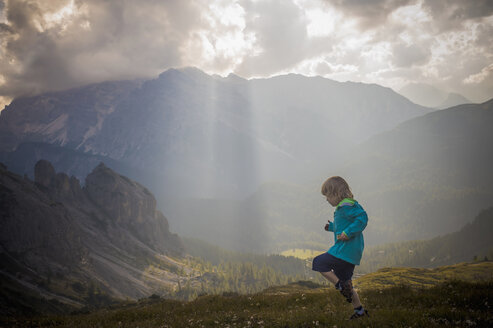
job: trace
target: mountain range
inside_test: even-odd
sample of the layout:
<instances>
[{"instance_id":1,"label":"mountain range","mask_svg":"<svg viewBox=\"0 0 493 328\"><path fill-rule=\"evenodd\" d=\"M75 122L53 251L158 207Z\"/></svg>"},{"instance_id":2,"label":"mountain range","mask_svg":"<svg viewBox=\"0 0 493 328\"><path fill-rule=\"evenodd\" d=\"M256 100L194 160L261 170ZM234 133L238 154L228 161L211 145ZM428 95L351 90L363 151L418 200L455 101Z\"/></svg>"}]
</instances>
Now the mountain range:
<instances>
[{"instance_id":1,"label":"mountain range","mask_svg":"<svg viewBox=\"0 0 493 328\"><path fill-rule=\"evenodd\" d=\"M393 241L428 238L457 230L476 216L480 211L493 205L493 150L491 146L493 139L493 99L482 104L465 104L432 113L406 121L390 131L377 135L355 148L353 157L345 162L341 173L351 177L352 184L367 204L367 208L374 218L375 236L381 236L391 230L394 237Z\"/></svg>"},{"instance_id":2,"label":"mountain range","mask_svg":"<svg viewBox=\"0 0 493 328\"><path fill-rule=\"evenodd\" d=\"M493 100L480 104L461 105L408 120L389 131L383 132L352 148L344 157L339 168L327 170L317 181L300 184L284 182L274 182L263 184L250 198L235 202L227 200L190 200L176 201L168 210L169 216L173 218L173 225L180 234L215 240L225 247L243 247L247 245L258 251L265 249L276 252L291 248L325 249L332 243L332 237L322 229L328 219L332 219L332 210L320 193L320 186L329 175L345 176L357 199L368 212L370 220L365 232L365 239L368 245L390 242L427 239L456 231L469 222L482 210L493 205L493 149L491 145L493 133L490 127L493 122ZM248 239L250 243L237 243Z\"/></svg>"},{"instance_id":3,"label":"mountain range","mask_svg":"<svg viewBox=\"0 0 493 328\"><path fill-rule=\"evenodd\" d=\"M107 82L64 91L16 99L0 113L0 159L17 173L32 176L32 166L41 158L49 159L57 170L67 172L82 180L100 161L146 186L155 194L173 230L181 235L196 237L237 250L276 252L299 245L318 247L332 242L322 229L331 212L319 191L321 182L331 175L343 175L352 187L356 197L368 211L371 221L365 233L368 244L428 238L455 231L474 218L480 210L492 205L491 142L492 103L462 105L438 111L416 105L390 89L375 85L348 82L342 83L318 77L306 77L292 74L265 79L246 80L233 75L227 77L211 76L193 68L167 70L153 80Z\"/></svg>"},{"instance_id":4,"label":"mountain range","mask_svg":"<svg viewBox=\"0 0 493 328\"><path fill-rule=\"evenodd\" d=\"M3 314L21 313L68 312L86 305L99 306L125 298L132 299L158 294L166 296L196 296L198 291L253 291L270 286L274 282L286 284L295 277L307 276L305 263L293 258L234 253L197 240L186 240L186 251L179 237L169 232L167 220L156 208L156 201L148 189L110 169L101 163L88 175L83 188L75 177L56 172L49 162L41 160L36 163L34 181L8 171L4 165L0 163L0 215L2 222L0 233L0 295ZM489 234L491 230L493 208L481 213L473 222L458 232L427 241L416 241L374 247L367 253L360 269L372 271L384 265L406 265L433 266L467 260L476 255L490 254L493 250ZM247 231L243 230L244 234L263 243ZM193 260L186 253L201 257Z\"/></svg>"},{"instance_id":5,"label":"mountain range","mask_svg":"<svg viewBox=\"0 0 493 328\"><path fill-rule=\"evenodd\" d=\"M196 68L169 69L153 80L108 82L55 93L16 99L0 113L0 148L7 163L26 142L48 144L60 147L60 154L72 150L82 154L102 157L105 163L117 162L129 168L128 175L147 186L160 198L168 195L205 198L224 197L241 199L255 191L261 183L273 180L303 181L336 164L339 158L349 147L410 118L430 112L427 108L416 105L389 89L374 85L347 82L341 83L318 77L306 77L292 74L265 79L246 80L233 75L227 77L209 76ZM75 163L60 163L52 147L49 155L42 149L32 149L30 163L46 155L56 168L82 179L94 166L95 161L86 156L84 161ZM32 175L26 168L17 173ZM19 168L17 160L8 167Z\"/></svg>"},{"instance_id":6,"label":"mountain range","mask_svg":"<svg viewBox=\"0 0 493 328\"><path fill-rule=\"evenodd\" d=\"M425 106L438 109L443 109L463 104L473 103L469 99L458 93L444 91L436 87L422 83L412 83L405 86L399 90L399 93L403 95L415 103Z\"/></svg>"}]
</instances>

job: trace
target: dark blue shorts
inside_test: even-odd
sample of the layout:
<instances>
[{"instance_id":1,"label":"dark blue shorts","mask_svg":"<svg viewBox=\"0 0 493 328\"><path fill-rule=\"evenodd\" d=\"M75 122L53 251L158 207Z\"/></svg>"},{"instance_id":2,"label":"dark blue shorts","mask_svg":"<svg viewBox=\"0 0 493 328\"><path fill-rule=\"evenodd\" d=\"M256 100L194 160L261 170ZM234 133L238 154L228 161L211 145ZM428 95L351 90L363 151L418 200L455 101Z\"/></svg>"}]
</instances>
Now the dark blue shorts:
<instances>
[{"instance_id":1,"label":"dark blue shorts","mask_svg":"<svg viewBox=\"0 0 493 328\"><path fill-rule=\"evenodd\" d=\"M333 270L336 276L342 281L349 280L352 278L355 265L341 259L337 258L326 252L318 256L313 259L312 270L320 272L328 272Z\"/></svg>"}]
</instances>

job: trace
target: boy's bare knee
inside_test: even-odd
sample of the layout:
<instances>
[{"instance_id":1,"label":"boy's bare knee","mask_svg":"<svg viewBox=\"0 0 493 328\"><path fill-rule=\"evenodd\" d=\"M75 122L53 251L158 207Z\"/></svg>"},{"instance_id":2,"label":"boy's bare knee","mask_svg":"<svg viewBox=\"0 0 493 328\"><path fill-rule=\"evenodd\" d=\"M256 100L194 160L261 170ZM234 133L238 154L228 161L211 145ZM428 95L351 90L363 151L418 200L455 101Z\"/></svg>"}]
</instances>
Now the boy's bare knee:
<instances>
[{"instance_id":1,"label":"boy's bare knee","mask_svg":"<svg viewBox=\"0 0 493 328\"><path fill-rule=\"evenodd\" d=\"M334 284L336 284L339 279L338 278L333 271L328 271L330 272L320 272L325 278Z\"/></svg>"}]
</instances>

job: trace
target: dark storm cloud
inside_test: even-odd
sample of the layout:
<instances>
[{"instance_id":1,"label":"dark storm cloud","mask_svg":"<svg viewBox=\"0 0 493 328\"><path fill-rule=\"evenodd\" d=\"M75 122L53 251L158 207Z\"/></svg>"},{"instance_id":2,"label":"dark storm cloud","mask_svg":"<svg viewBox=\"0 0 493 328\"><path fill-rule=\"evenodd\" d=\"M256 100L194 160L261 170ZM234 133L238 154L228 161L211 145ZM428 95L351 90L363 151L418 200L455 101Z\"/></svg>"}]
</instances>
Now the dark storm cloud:
<instances>
[{"instance_id":1,"label":"dark storm cloud","mask_svg":"<svg viewBox=\"0 0 493 328\"><path fill-rule=\"evenodd\" d=\"M374 28L386 23L389 15L396 10L402 7L422 3L422 7L429 12L434 20L434 25L443 31L458 27L466 20L491 16L493 13L493 1L489 0L476 0L472 1L456 0L423 0L422 2L417 0L325 0L327 4L343 12L350 17L358 19L362 28Z\"/></svg>"},{"instance_id":2,"label":"dark storm cloud","mask_svg":"<svg viewBox=\"0 0 493 328\"><path fill-rule=\"evenodd\" d=\"M493 25L480 25L477 30L477 37L475 41L475 46L476 46L482 49L486 52L492 54L493 54Z\"/></svg>"},{"instance_id":3,"label":"dark storm cloud","mask_svg":"<svg viewBox=\"0 0 493 328\"><path fill-rule=\"evenodd\" d=\"M354 17L358 19L362 28L372 28L380 25L386 22L388 15L392 13L395 10L401 7L409 4L413 2L412 0L339 0L333 1L331 0L326 2L335 8L340 10L349 16Z\"/></svg>"},{"instance_id":4,"label":"dark storm cloud","mask_svg":"<svg viewBox=\"0 0 493 328\"><path fill-rule=\"evenodd\" d=\"M493 1L489 0L470 1L456 0L412 0L406 1L374 0L370 1L342 0L331 0L323 3L345 13L345 19L357 21L357 30L368 35L369 39L364 46L375 49L384 45L388 51L386 60L382 60L376 66L371 64L371 56L361 60L358 64L359 71L362 76L372 76L375 69L379 69L377 83L430 83L446 90L457 92L464 92L466 96L477 101L483 101L492 97L493 83L493 72L490 68L493 51Z\"/></svg>"},{"instance_id":5,"label":"dark storm cloud","mask_svg":"<svg viewBox=\"0 0 493 328\"><path fill-rule=\"evenodd\" d=\"M54 22L49 20L49 16L71 3L67 1L43 1L9 0L4 9L8 23L0 25L0 33L4 39L0 56L0 73L6 82L0 89L0 96L15 96L43 91L70 87L92 82L153 75L170 66L179 66L181 62L181 48L189 33L200 21L200 9L186 1L102 1L75 1L73 11L66 17Z\"/></svg>"},{"instance_id":6,"label":"dark storm cloud","mask_svg":"<svg viewBox=\"0 0 493 328\"><path fill-rule=\"evenodd\" d=\"M5 33L10 34L14 32L14 30L8 25L4 23L0 23L0 34Z\"/></svg>"},{"instance_id":7,"label":"dark storm cloud","mask_svg":"<svg viewBox=\"0 0 493 328\"><path fill-rule=\"evenodd\" d=\"M457 91L465 88L485 98L492 91L491 59L493 55L493 1L431 0L223 0L146 0L136 1L66 0L0 0L0 109L2 100L24 94L61 89L94 82L155 76L169 67L196 66L210 73L226 74L232 71L244 77L267 76L289 72L323 75L330 78L378 83L388 86L412 82L442 83L442 87ZM73 10L62 11L72 3Z\"/></svg>"},{"instance_id":8,"label":"dark storm cloud","mask_svg":"<svg viewBox=\"0 0 493 328\"><path fill-rule=\"evenodd\" d=\"M468 20L481 18L491 16L493 13L493 1L489 0L476 0L472 1L454 0L424 0L423 4L423 8L428 11L431 15L439 32L442 32L454 29L460 28L463 23Z\"/></svg>"}]
</instances>

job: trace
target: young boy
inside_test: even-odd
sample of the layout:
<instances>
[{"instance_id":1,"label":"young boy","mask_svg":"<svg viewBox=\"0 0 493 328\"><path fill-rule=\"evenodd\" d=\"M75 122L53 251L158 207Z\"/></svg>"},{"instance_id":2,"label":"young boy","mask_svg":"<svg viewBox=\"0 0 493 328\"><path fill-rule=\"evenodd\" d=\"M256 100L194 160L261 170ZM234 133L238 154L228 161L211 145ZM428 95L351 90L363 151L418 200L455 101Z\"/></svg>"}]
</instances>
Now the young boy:
<instances>
[{"instance_id":1,"label":"young boy","mask_svg":"<svg viewBox=\"0 0 493 328\"><path fill-rule=\"evenodd\" d=\"M321 192L332 206L336 207L334 214L334 222L328 221L325 227L325 231L334 231L335 244L325 253L314 258L312 270L319 272L334 285L354 308L354 313L349 319L354 319L365 316L369 316L367 311L363 307L358 296L357 292L353 289L351 280L355 265L359 265L362 255L364 247L364 240L362 232L366 227L368 219L366 212L357 201L353 199L353 195L347 182L342 178L337 175L328 179L323 183Z\"/></svg>"}]
</instances>

